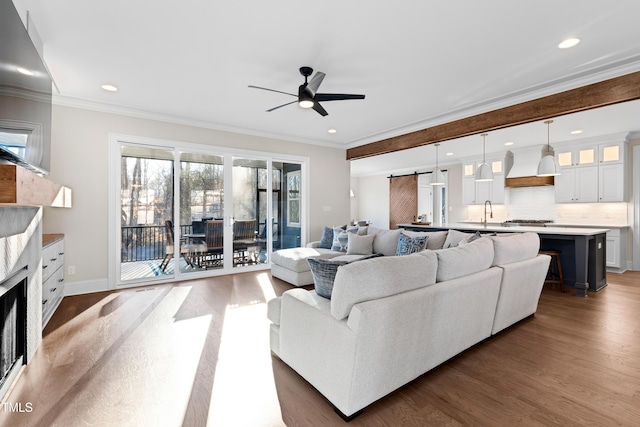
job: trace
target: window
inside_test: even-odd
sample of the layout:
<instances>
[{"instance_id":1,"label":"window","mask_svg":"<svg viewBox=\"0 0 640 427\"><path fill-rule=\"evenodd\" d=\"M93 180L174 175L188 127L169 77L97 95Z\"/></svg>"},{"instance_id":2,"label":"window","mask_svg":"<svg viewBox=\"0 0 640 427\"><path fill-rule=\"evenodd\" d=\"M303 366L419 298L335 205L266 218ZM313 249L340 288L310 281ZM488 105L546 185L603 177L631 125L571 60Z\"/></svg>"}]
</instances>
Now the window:
<instances>
[{"instance_id":1,"label":"window","mask_svg":"<svg viewBox=\"0 0 640 427\"><path fill-rule=\"evenodd\" d=\"M300 227L300 175L300 170L296 171L290 172L287 175L287 187L286 191L287 197L287 226L292 227Z\"/></svg>"}]
</instances>

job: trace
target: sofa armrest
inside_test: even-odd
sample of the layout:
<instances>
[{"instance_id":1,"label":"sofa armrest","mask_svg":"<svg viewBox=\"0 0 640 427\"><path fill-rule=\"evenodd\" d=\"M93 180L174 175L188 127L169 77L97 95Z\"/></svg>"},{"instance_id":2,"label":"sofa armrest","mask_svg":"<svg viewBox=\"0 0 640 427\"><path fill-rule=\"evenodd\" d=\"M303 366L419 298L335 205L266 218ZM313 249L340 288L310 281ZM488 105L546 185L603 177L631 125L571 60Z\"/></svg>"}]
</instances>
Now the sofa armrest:
<instances>
[{"instance_id":1,"label":"sofa armrest","mask_svg":"<svg viewBox=\"0 0 640 427\"><path fill-rule=\"evenodd\" d=\"M282 301L282 297L278 297L270 300L267 304L267 317L272 323L276 325L280 325L280 320Z\"/></svg>"},{"instance_id":2,"label":"sofa armrest","mask_svg":"<svg viewBox=\"0 0 640 427\"><path fill-rule=\"evenodd\" d=\"M503 274L492 331L492 335L536 312L550 261L549 255L538 255L530 259L497 266L503 270Z\"/></svg>"},{"instance_id":3,"label":"sofa armrest","mask_svg":"<svg viewBox=\"0 0 640 427\"><path fill-rule=\"evenodd\" d=\"M306 244L306 247L311 248L318 248L320 243L320 241L314 241Z\"/></svg>"}]
</instances>

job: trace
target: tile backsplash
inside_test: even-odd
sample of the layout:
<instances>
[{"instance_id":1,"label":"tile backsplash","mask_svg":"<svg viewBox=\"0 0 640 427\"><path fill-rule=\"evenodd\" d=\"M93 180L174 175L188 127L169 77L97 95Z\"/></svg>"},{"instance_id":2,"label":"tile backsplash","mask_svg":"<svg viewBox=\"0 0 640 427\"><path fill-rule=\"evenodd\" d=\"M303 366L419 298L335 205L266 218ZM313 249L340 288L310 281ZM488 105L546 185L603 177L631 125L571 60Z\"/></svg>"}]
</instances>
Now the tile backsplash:
<instances>
[{"instance_id":1,"label":"tile backsplash","mask_svg":"<svg viewBox=\"0 0 640 427\"><path fill-rule=\"evenodd\" d=\"M493 218L488 221L499 222L511 219L537 219L552 220L557 223L564 224L609 225L628 225L628 203L573 203L555 204L555 191L553 186L542 187L506 188L505 205L493 205ZM477 221L484 216L484 206L468 206L467 219L471 221Z\"/></svg>"}]
</instances>

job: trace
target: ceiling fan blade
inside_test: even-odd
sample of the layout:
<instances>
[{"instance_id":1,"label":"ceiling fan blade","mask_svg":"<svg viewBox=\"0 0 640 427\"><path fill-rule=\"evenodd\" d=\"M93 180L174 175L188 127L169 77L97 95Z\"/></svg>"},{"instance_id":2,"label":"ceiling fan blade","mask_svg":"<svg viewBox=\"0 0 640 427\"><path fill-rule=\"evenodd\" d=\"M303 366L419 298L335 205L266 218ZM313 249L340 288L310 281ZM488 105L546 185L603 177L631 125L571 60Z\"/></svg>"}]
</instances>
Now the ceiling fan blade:
<instances>
[{"instance_id":1,"label":"ceiling fan blade","mask_svg":"<svg viewBox=\"0 0 640 427\"><path fill-rule=\"evenodd\" d=\"M314 104L312 108L317 112L323 116L327 116L328 114L326 110L317 102L314 102Z\"/></svg>"},{"instance_id":2,"label":"ceiling fan blade","mask_svg":"<svg viewBox=\"0 0 640 427\"><path fill-rule=\"evenodd\" d=\"M308 93L313 97L316 93L319 87L326 75L325 73L321 72L316 72L316 73L308 84L306 88L307 93Z\"/></svg>"},{"instance_id":3,"label":"ceiling fan blade","mask_svg":"<svg viewBox=\"0 0 640 427\"><path fill-rule=\"evenodd\" d=\"M256 86L252 85L248 85L249 88L253 88L258 89L275 92L285 94L296 97L299 95L296 95L289 93L272 89L261 87Z\"/></svg>"},{"instance_id":4,"label":"ceiling fan blade","mask_svg":"<svg viewBox=\"0 0 640 427\"><path fill-rule=\"evenodd\" d=\"M265 111L267 112L271 112L282 107L298 102L297 100L295 101L291 101L291 102L280 105L267 110Z\"/></svg>"},{"instance_id":5,"label":"ceiling fan blade","mask_svg":"<svg viewBox=\"0 0 640 427\"><path fill-rule=\"evenodd\" d=\"M351 94L338 94L322 93L318 93L314 96L314 100L319 101L331 101L340 100L361 99L365 99L365 95Z\"/></svg>"}]
</instances>

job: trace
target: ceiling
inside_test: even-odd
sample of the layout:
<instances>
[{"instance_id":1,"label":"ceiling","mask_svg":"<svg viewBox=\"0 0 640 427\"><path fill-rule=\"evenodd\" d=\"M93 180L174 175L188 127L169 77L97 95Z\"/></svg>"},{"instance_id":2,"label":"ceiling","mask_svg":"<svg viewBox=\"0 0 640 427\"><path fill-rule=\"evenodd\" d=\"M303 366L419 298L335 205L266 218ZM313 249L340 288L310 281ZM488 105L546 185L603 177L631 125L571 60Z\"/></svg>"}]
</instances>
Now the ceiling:
<instances>
[{"instance_id":1,"label":"ceiling","mask_svg":"<svg viewBox=\"0 0 640 427\"><path fill-rule=\"evenodd\" d=\"M640 70L640 1L620 0L604 4L601 0L528 1L488 0L462 3L416 0L388 2L330 0L318 3L283 0L277 2L181 0L87 2L83 0L13 0L23 17L28 9L44 46L45 59L60 92L53 97L56 103L307 143L349 148ZM640 101L559 118L551 126L552 141L640 130ZM249 88L252 84L295 94L303 79L298 70L303 65L327 73L319 92L366 94L366 99L322 103L329 115L325 117L294 104L271 112L264 111L294 99L288 95ZM352 174L357 175L423 166L435 162L434 148L430 146L352 162ZM546 142L546 124L533 124L493 132L487 138L487 152L503 150L505 141L514 140L516 146ZM441 163L483 152L480 135L443 143L440 150ZM570 49L557 49L558 43L568 37L579 37L583 42ZM100 88L106 82L120 88L113 94ZM568 132L579 127L584 134L571 137Z\"/></svg>"}]
</instances>

